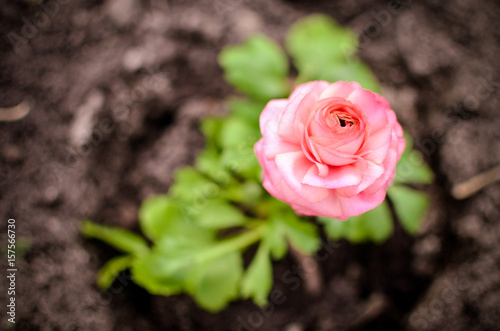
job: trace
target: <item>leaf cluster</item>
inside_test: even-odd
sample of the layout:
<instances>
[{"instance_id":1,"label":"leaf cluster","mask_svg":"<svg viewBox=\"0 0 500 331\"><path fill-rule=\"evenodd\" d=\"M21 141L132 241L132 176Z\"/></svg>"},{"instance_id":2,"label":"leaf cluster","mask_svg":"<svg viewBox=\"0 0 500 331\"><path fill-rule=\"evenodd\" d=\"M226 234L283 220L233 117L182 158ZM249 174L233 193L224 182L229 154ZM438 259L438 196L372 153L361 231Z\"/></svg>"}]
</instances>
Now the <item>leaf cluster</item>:
<instances>
[{"instance_id":1,"label":"leaf cluster","mask_svg":"<svg viewBox=\"0 0 500 331\"><path fill-rule=\"evenodd\" d=\"M312 254L320 248L318 228L310 218L300 217L287 205L273 198L262 188L260 176L261 169L253 151L254 144L260 138L259 121L260 113L269 100L287 97L295 85L312 80L336 81L340 80L357 81L365 88L380 92L380 87L370 69L354 55L358 40L353 32L339 26L326 16L313 15L294 24L287 35L286 48L298 73L297 77L290 78L290 66L287 55L277 43L264 36L253 36L241 45L228 46L221 52L219 60L228 82L245 96L228 100L227 104L230 114L224 117L212 117L202 120L200 128L206 139L206 145L193 166L182 168L176 172L174 183L166 194L152 197L143 202L139 212L139 223L145 238L133 232L85 221L81 229L84 235L104 241L124 253L104 264L98 275L98 287L107 289L122 270L130 269L134 281L151 293L161 295L190 294L201 307L213 312L223 309L230 301L240 298L249 298L259 305L265 305L273 283L272 260L284 258L290 246L305 254ZM397 184L388 191L400 221L409 232L417 231L428 202L427 196L402 185L408 182L428 182L433 174L422 164L402 175L406 162L414 152L408 147L398 168ZM393 221L388 205L384 203L380 207L345 222L321 218L326 232L333 240L345 238L353 242L372 241L381 243L392 233ZM249 261L244 261L243 255L251 247L257 248Z\"/></svg>"}]
</instances>

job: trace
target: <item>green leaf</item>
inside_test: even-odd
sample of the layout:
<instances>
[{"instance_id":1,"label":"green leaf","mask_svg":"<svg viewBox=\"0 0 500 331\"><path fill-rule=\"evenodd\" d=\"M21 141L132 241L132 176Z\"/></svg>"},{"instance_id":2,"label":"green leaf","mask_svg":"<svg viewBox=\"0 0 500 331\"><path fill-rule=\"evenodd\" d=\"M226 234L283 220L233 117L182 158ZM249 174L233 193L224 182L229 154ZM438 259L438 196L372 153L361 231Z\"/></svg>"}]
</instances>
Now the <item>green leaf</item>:
<instances>
[{"instance_id":1,"label":"green leaf","mask_svg":"<svg viewBox=\"0 0 500 331\"><path fill-rule=\"evenodd\" d=\"M393 231L392 215L386 202L384 202L375 208L360 215L352 217L345 221L338 220L333 218L323 217L317 217L324 224L326 232L330 239L337 240L344 238L354 243L358 243L370 241L380 243L388 239Z\"/></svg>"},{"instance_id":2,"label":"green leaf","mask_svg":"<svg viewBox=\"0 0 500 331\"><path fill-rule=\"evenodd\" d=\"M265 103L247 99L233 98L228 101L228 107L231 113L241 119L248 123L252 124L254 127L258 128L260 115L265 106Z\"/></svg>"},{"instance_id":3,"label":"green leaf","mask_svg":"<svg viewBox=\"0 0 500 331\"><path fill-rule=\"evenodd\" d=\"M244 44L236 46L229 46L222 50L219 57L219 62L225 73L226 80L237 89L255 99L262 101L267 101L271 99L285 97L289 93L289 89L287 81L288 71L288 62L286 56L279 46L272 40L264 36L252 36Z\"/></svg>"},{"instance_id":4,"label":"green leaf","mask_svg":"<svg viewBox=\"0 0 500 331\"><path fill-rule=\"evenodd\" d=\"M193 168L185 167L177 171L175 175L175 182L170 188L169 192L174 199L178 202L182 209L183 214L187 217L199 213L202 208L207 204L209 200L216 198L220 195L221 187Z\"/></svg>"},{"instance_id":5,"label":"green leaf","mask_svg":"<svg viewBox=\"0 0 500 331\"><path fill-rule=\"evenodd\" d=\"M303 221L287 206L280 202L279 205L275 203L270 215L271 222L276 222L277 231L289 241L294 248L305 254L311 254L315 252L319 249L321 243L317 232L317 228L311 221ZM282 248L274 248L275 253L281 253Z\"/></svg>"},{"instance_id":6,"label":"green leaf","mask_svg":"<svg viewBox=\"0 0 500 331\"><path fill-rule=\"evenodd\" d=\"M213 232L207 230L205 231L211 235L204 236L200 236L197 228L193 226L193 236L188 232L186 232L176 235L164 237L158 241L155 247L155 252L159 253L163 256L172 259L178 259L191 260L193 256L196 256L215 243L214 239ZM185 230L189 230L187 227Z\"/></svg>"},{"instance_id":7,"label":"green leaf","mask_svg":"<svg viewBox=\"0 0 500 331\"><path fill-rule=\"evenodd\" d=\"M170 295L179 293L185 290L185 281L193 267L202 260L201 256L215 246L215 233L209 230L200 228L197 224L179 219L175 219L169 224L170 230L156 242L156 244L151 253L136 260L133 265L132 270L132 274L136 283L147 289L150 293L164 295Z\"/></svg>"},{"instance_id":8,"label":"green leaf","mask_svg":"<svg viewBox=\"0 0 500 331\"><path fill-rule=\"evenodd\" d=\"M370 234L369 238L374 242L381 243L388 239L392 235L393 231L393 218L388 205L385 201L375 208L361 215L362 218L364 218L364 227Z\"/></svg>"},{"instance_id":9,"label":"green leaf","mask_svg":"<svg viewBox=\"0 0 500 331\"><path fill-rule=\"evenodd\" d=\"M356 81L364 88L376 92L380 92L380 85L369 67L354 56L358 43L356 34L349 29L338 26L330 17L323 15L312 15L295 23L290 30L286 40L287 49L292 56L299 73L297 84L313 80L325 80L330 82L343 81Z\"/></svg>"},{"instance_id":10,"label":"green leaf","mask_svg":"<svg viewBox=\"0 0 500 331\"><path fill-rule=\"evenodd\" d=\"M257 305L262 306L266 304L269 293L272 287L273 282L272 265L269 254L269 249L265 243L261 243L257 252L247 269L243 277L241 284L241 293L244 298L252 298Z\"/></svg>"},{"instance_id":11,"label":"green leaf","mask_svg":"<svg viewBox=\"0 0 500 331\"><path fill-rule=\"evenodd\" d=\"M369 67L358 59L352 59L351 61L341 64L332 65L331 67L325 66L318 76L318 80L324 80L334 82L341 80L344 81L354 81L359 83L363 88L379 93L381 92L381 88L380 84Z\"/></svg>"},{"instance_id":12,"label":"green leaf","mask_svg":"<svg viewBox=\"0 0 500 331\"><path fill-rule=\"evenodd\" d=\"M351 226L348 222L333 218L327 217L318 217L318 219L324 226L325 231L329 238L334 241L339 240L346 237L346 233L348 232L347 228Z\"/></svg>"},{"instance_id":13,"label":"green leaf","mask_svg":"<svg viewBox=\"0 0 500 331\"><path fill-rule=\"evenodd\" d=\"M204 176L199 172L195 169L191 167L184 167L178 170L177 170L174 176L174 183L170 188L169 193L175 198L184 201L192 201L194 196L193 188L198 188L211 186L216 185L212 181Z\"/></svg>"},{"instance_id":14,"label":"green leaf","mask_svg":"<svg viewBox=\"0 0 500 331\"><path fill-rule=\"evenodd\" d=\"M231 117L226 120L220 132L220 139L223 150L221 157L221 162L227 169L248 179L255 179L260 180L260 176L261 168L258 162L253 149L255 143L260 137L258 126L253 126L241 118Z\"/></svg>"},{"instance_id":15,"label":"green leaf","mask_svg":"<svg viewBox=\"0 0 500 331\"><path fill-rule=\"evenodd\" d=\"M271 254L274 259L280 259L284 257L288 250L285 234L281 225L281 221L278 219L270 219L268 230L266 231L265 236L263 240L269 248Z\"/></svg>"},{"instance_id":16,"label":"green leaf","mask_svg":"<svg viewBox=\"0 0 500 331\"><path fill-rule=\"evenodd\" d=\"M309 16L296 22L289 31L286 40L286 46L288 51L294 59L299 70L303 70L313 66L317 71L322 65L327 64L343 62L354 54L358 44L357 37L353 31L342 27L335 23L332 19L325 15L318 14Z\"/></svg>"},{"instance_id":17,"label":"green leaf","mask_svg":"<svg viewBox=\"0 0 500 331\"><path fill-rule=\"evenodd\" d=\"M194 223L193 219L184 216L181 209L182 204L165 195L160 195L146 200L141 207L139 213L140 224L143 232L153 241L157 243L166 237L173 238L183 238L187 237L191 240L204 242L212 240L213 232L200 228L199 225ZM199 214L201 210L192 213L195 215Z\"/></svg>"},{"instance_id":18,"label":"green leaf","mask_svg":"<svg viewBox=\"0 0 500 331\"><path fill-rule=\"evenodd\" d=\"M231 205L227 201L221 200L211 200L195 217L197 221L200 226L215 229L220 229L232 227L241 225L245 223L246 218L239 209Z\"/></svg>"},{"instance_id":19,"label":"green leaf","mask_svg":"<svg viewBox=\"0 0 500 331\"><path fill-rule=\"evenodd\" d=\"M301 77L301 82L319 79L322 72L325 68L329 68L344 64L354 53L357 48L358 42L357 37L354 32L338 25L330 18L324 15L311 15L295 23L289 31L286 40L286 46L288 51L292 56Z\"/></svg>"},{"instance_id":20,"label":"green leaf","mask_svg":"<svg viewBox=\"0 0 500 331\"><path fill-rule=\"evenodd\" d=\"M214 150L209 148L205 148L198 156L195 161L196 169L205 174L211 177L214 176L220 171L224 171L224 167L221 164L220 160L220 156L218 152Z\"/></svg>"},{"instance_id":21,"label":"green leaf","mask_svg":"<svg viewBox=\"0 0 500 331\"><path fill-rule=\"evenodd\" d=\"M305 254L312 254L318 250L320 246L320 240L318 236L316 227L313 224L304 222L297 219L287 219L286 222L287 226L285 230L287 236L289 240L291 245L301 252Z\"/></svg>"},{"instance_id":22,"label":"green leaf","mask_svg":"<svg viewBox=\"0 0 500 331\"><path fill-rule=\"evenodd\" d=\"M116 257L108 261L99 271L97 275L97 283L98 287L102 290L108 289L119 274L122 271L130 267L131 267L133 259L129 254L128 255Z\"/></svg>"},{"instance_id":23,"label":"green leaf","mask_svg":"<svg viewBox=\"0 0 500 331\"><path fill-rule=\"evenodd\" d=\"M195 298L200 305L206 309L213 311L220 309L230 300L234 298L237 287L234 283L236 277L239 282L242 271L240 254L237 247L228 247L213 240L199 240L189 236L186 232L184 236L176 237L165 237L160 240L154 250L149 254L134 261L132 268L132 274L135 282L146 289L151 293L162 295L171 295L187 291ZM221 284L215 284L219 280L228 287L221 289ZM214 296L218 291L221 296ZM234 263L235 259L239 263Z\"/></svg>"},{"instance_id":24,"label":"green leaf","mask_svg":"<svg viewBox=\"0 0 500 331\"><path fill-rule=\"evenodd\" d=\"M157 252L151 252L151 253L138 259L136 259L132 265L132 277L135 283L146 289L149 293L159 295L167 295L165 296L181 293L183 289L183 283L190 266L187 262L179 259L171 258L165 256Z\"/></svg>"},{"instance_id":25,"label":"green leaf","mask_svg":"<svg viewBox=\"0 0 500 331\"><path fill-rule=\"evenodd\" d=\"M222 164L221 156L219 153L210 149L204 149L199 155L196 160L196 167L199 171L208 176L218 184L225 186L229 184L232 179L230 174L223 163Z\"/></svg>"},{"instance_id":26,"label":"green leaf","mask_svg":"<svg viewBox=\"0 0 500 331\"><path fill-rule=\"evenodd\" d=\"M394 182L397 183L416 183L429 184L434 180L434 175L432 171L424 161L421 153L417 150L413 149L413 141L410 135L405 130L404 135L406 143L406 147L396 167L396 174Z\"/></svg>"},{"instance_id":27,"label":"green leaf","mask_svg":"<svg viewBox=\"0 0 500 331\"><path fill-rule=\"evenodd\" d=\"M233 299L237 290L237 284L241 276L242 265L239 250L252 243L259 238L260 232L247 232L239 236L219 242L215 241L212 231L205 230L209 235L204 238L198 235L195 226L191 232L187 229L178 235L166 236L157 242L154 251L134 261L132 268L132 274L135 282L153 294L170 295L188 291L200 305L206 309L213 311L221 309L228 301ZM225 282L226 288L222 289L222 287ZM220 296L215 296L218 291Z\"/></svg>"},{"instance_id":28,"label":"green leaf","mask_svg":"<svg viewBox=\"0 0 500 331\"><path fill-rule=\"evenodd\" d=\"M148 253L149 248L145 240L137 234L123 229L99 225L88 220L85 220L82 224L81 231L85 236L103 241L119 250L138 256Z\"/></svg>"},{"instance_id":29,"label":"green leaf","mask_svg":"<svg viewBox=\"0 0 500 331\"><path fill-rule=\"evenodd\" d=\"M252 149L248 148L242 148L241 150L233 149L226 149L223 153L221 159L222 164L230 171L243 177L247 180L251 180L260 181L260 177L262 169L257 159L255 154Z\"/></svg>"},{"instance_id":30,"label":"green leaf","mask_svg":"<svg viewBox=\"0 0 500 331\"><path fill-rule=\"evenodd\" d=\"M216 258L208 260L193 268L186 279L186 289L200 306L205 309L212 312L216 312L226 307L228 303L238 297L240 280L243 272L241 254L238 252L231 252Z\"/></svg>"},{"instance_id":31,"label":"green leaf","mask_svg":"<svg viewBox=\"0 0 500 331\"><path fill-rule=\"evenodd\" d=\"M393 185L388 189L387 193L394 205L394 208L398 218L406 231L412 234L417 233L420 227L428 208L430 201L429 197L424 193L402 185Z\"/></svg>"},{"instance_id":32,"label":"green leaf","mask_svg":"<svg viewBox=\"0 0 500 331\"><path fill-rule=\"evenodd\" d=\"M221 145L225 148L240 149L247 149L241 153L246 153L249 151L253 151L253 146L260 137L259 127L251 124L241 118L231 116L226 119L223 124L220 133L220 139Z\"/></svg>"},{"instance_id":33,"label":"green leaf","mask_svg":"<svg viewBox=\"0 0 500 331\"><path fill-rule=\"evenodd\" d=\"M259 199L263 196L264 192L262 184L252 180L247 180L243 182L235 182L225 188L223 192L222 197L228 200L233 202L245 204L247 206L252 206L258 204Z\"/></svg>"},{"instance_id":34,"label":"green leaf","mask_svg":"<svg viewBox=\"0 0 500 331\"><path fill-rule=\"evenodd\" d=\"M207 117L202 120L200 126L201 131L204 135L206 139L206 148L213 151L217 150L219 146L218 135L218 131L219 133L225 119L217 117Z\"/></svg>"},{"instance_id":35,"label":"green leaf","mask_svg":"<svg viewBox=\"0 0 500 331\"><path fill-rule=\"evenodd\" d=\"M139 220L142 232L151 240L154 241L158 240L164 234L168 232L170 224L172 224L173 219L181 217L180 211L174 204L169 196L163 195L159 195L147 199L144 201L139 210Z\"/></svg>"}]
</instances>

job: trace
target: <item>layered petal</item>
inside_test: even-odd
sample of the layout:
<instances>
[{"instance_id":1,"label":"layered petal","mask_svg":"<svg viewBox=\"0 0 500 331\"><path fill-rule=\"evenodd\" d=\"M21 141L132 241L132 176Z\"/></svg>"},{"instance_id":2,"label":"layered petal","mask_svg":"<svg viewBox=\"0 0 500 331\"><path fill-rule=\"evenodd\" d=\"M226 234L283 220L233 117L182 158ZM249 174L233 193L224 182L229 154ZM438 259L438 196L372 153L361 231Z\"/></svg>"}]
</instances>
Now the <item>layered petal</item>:
<instances>
[{"instance_id":1,"label":"layered petal","mask_svg":"<svg viewBox=\"0 0 500 331\"><path fill-rule=\"evenodd\" d=\"M339 81L329 85L320 95L320 99L324 99L334 97L339 97L347 99L350 94L356 90L361 89L361 86L356 82L347 82Z\"/></svg>"},{"instance_id":2,"label":"layered petal","mask_svg":"<svg viewBox=\"0 0 500 331\"><path fill-rule=\"evenodd\" d=\"M265 128L270 120L276 121L280 116L281 113L289 102L288 99L277 99L269 101L261 113L259 120L260 130L263 135L265 131Z\"/></svg>"},{"instance_id":3,"label":"layered petal","mask_svg":"<svg viewBox=\"0 0 500 331\"><path fill-rule=\"evenodd\" d=\"M341 166L351 164L360 158L358 155L346 153L339 152L334 149L330 148L327 145L326 147L319 144L310 139L309 138L308 142L312 148L316 151L320 160L324 163L333 166Z\"/></svg>"},{"instance_id":4,"label":"layered petal","mask_svg":"<svg viewBox=\"0 0 500 331\"><path fill-rule=\"evenodd\" d=\"M319 81L321 82L311 82L297 87L289 98L289 102L280 116L279 121L278 131L281 137L292 142L298 143L300 142L300 138L298 130L299 123L305 124L310 114L315 102L318 100L319 96L324 89L328 87L328 83Z\"/></svg>"},{"instance_id":5,"label":"layered petal","mask_svg":"<svg viewBox=\"0 0 500 331\"><path fill-rule=\"evenodd\" d=\"M320 173L316 167L312 167L308 170L303 179L302 183L312 186L321 187L332 189L337 188L341 188L351 186L358 186L362 179L362 175L356 167L348 165L349 166L335 167L328 167L328 173L325 175L320 174Z\"/></svg>"},{"instance_id":6,"label":"layered petal","mask_svg":"<svg viewBox=\"0 0 500 331\"><path fill-rule=\"evenodd\" d=\"M378 101L381 100L377 98L373 92L366 90L362 89L358 89L349 95L348 100L358 107L364 114L366 118L366 121L370 128L373 133L381 129L382 129L388 125L387 111L391 109L384 107L385 103Z\"/></svg>"},{"instance_id":7,"label":"layered petal","mask_svg":"<svg viewBox=\"0 0 500 331\"><path fill-rule=\"evenodd\" d=\"M283 153L301 151L301 146L280 138L278 134L278 122L276 118L268 120L262 132L263 139L262 137L263 150L265 155L267 159L274 159L278 153Z\"/></svg>"},{"instance_id":8,"label":"layered petal","mask_svg":"<svg viewBox=\"0 0 500 331\"><path fill-rule=\"evenodd\" d=\"M282 176L287 185L295 192L304 199L310 202L314 202L315 203L324 200L328 195L328 191L326 188L304 184L303 180L310 168L316 168L316 166L307 159L302 152L292 152L288 153L278 154L275 159L276 164L278 171Z\"/></svg>"},{"instance_id":9,"label":"layered petal","mask_svg":"<svg viewBox=\"0 0 500 331\"><path fill-rule=\"evenodd\" d=\"M362 146L358 151L358 155L366 159L378 164L382 163L384 159L385 159L391 143L391 139L392 131L390 127L386 126L375 132L368 132L365 138L364 144Z\"/></svg>"}]
</instances>

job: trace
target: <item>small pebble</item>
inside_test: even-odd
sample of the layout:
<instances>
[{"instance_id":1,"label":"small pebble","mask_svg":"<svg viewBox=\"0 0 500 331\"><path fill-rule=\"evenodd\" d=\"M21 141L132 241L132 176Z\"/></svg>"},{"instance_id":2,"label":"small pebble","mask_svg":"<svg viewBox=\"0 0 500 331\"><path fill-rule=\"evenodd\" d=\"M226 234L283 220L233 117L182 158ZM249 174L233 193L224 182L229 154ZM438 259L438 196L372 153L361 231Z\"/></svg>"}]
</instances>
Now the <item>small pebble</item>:
<instances>
[{"instance_id":1,"label":"small pebble","mask_svg":"<svg viewBox=\"0 0 500 331\"><path fill-rule=\"evenodd\" d=\"M44 194L44 202L48 203L52 203L56 201L59 196L59 192L56 187L52 186L50 186L46 188Z\"/></svg>"},{"instance_id":2,"label":"small pebble","mask_svg":"<svg viewBox=\"0 0 500 331\"><path fill-rule=\"evenodd\" d=\"M304 329L301 324L296 323L292 323L285 326L284 331L303 331Z\"/></svg>"},{"instance_id":3,"label":"small pebble","mask_svg":"<svg viewBox=\"0 0 500 331\"><path fill-rule=\"evenodd\" d=\"M2 149L1 155L3 159L4 159L9 163L15 163L23 160L23 155L19 147L13 144L6 144Z\"/></svg>"}]
</instances>

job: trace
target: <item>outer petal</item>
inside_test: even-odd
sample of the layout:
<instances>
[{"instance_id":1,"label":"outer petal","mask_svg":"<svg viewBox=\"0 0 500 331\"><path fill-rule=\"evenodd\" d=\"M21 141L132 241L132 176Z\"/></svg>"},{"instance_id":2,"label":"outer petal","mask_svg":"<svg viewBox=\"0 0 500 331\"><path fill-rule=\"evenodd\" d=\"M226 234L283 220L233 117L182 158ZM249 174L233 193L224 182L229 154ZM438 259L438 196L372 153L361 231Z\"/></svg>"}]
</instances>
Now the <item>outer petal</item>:
<instances>
[{"instance_id":1,"label":"outer petal","mask_svg":"<svg viewBox=\"0 0 500 331\"><path fill-rule=\"evenodd\" d=\"M383 163L385 171L374 183L365 190L366 193L372 194L379 190L386 190L388 186L392 183L395 173L396 164L401 156L405 143L403 138L397 136L396 131L392 134L391 146Z\"/></svg>"},{"instance_id":2,"label":"outer petal","mask_svg":"<svg viewBox=\"0 0 500 331\"><path fill-rule=\"evenodd\" d=\"M385 169L382 165L378 165L370 161L363 160L359 160L355 165L362 175L362 178L359 184L355 186L346 187L337 189L336 192L340 195L346 197L352 197L357 194L358 194L374 183L376 181L385 173Z\"/></svg>"},{"instance_id":3,"label":"outer petal","mask_svg":"<svg viewBox=\"0 0 500 331\"><path fill-rule=\"evenodd\" d=\"M372 195L363 192L352 197L344 197L332 193L323 201L307 206L305 205L301 206L301 214L312 216L318 216L318 215L345 220L350 217L359 215L378 206L385 198L386 193L385 190L381 190Z\"/></svg>"},{"instance_id":4,"label":"outer petal","mask_svg":"<svg viewBox=\"0 0 500 331\"><path fill-rule=\"evenodd\" d=\"M345 166L339 167L329 167L328 175L324 176L320 176L317 167L311 167L306 174L303 179L302 183L314 186L328 188L330 189L356 185L357 186L361 182L362 176L358 169L356 167L349 165Z\"/></svg>"},{"instance_id":5,"label":"outer petal","mask_svg":"<svg viewBox=\"0 0 500 331\"><path fill-rule=\"evenodd\" d=\"M315 164L311 162L304 156L303 152L295 152L280 154L276 156L275 160L278 171L282 176L287 185L298 195L309 202L318 202L324 200L328 195L328 190L325 188L312 186L302 183L304 177L310 168L316 168Z\"/></svg>"},{"instance_id":6,"label":"outer petal","mask_svg":"<svg viewBox=\"0 0 500 331\"><path fill-rule=\"evenodd\" d=\"M264 134L265 128L267 124L270 120L277 120L284 108L288 103L288 99L277 99L275 100L270 100L265 107L261 113L259 120L260 129L262 134Z\"/></svg>"},{"instance_id":7,"label":"outer petal","mask_svg":"<svg viewBox=\"0 0 500 331\"><path fill-rule=\"evenodd\" d=\"M360 84L356 82L349 82L339 81L332 84L320 94L320 99L323 99L333 97L338 97L347 98L350 94L356 90L361 88Z\"/></svg>"},{"instance_id":8,"label":"outer petal","mask_svg":"<svg viewBox=\"0 0 500 331\"><path fill-rule=\"evenodd\" d=\"M262 140L259 140L254 147L256 154L263 169L263 186L272 196L290 205L297 213L313 215L315 213L310 209L306 206L313 204L312 202L306 200L290 188L278 170L275 162L268 160L264 157Z\"/></svg>"},{"instance_id":9,"label":"outer petal","mask_svg":"<svg viewBox=\"0 0 500 331\"><path fill-rule=\"evenodd\" d=\"M391 144L391 127L387 126L373 133L370 132L366 138L364 144L360 149L357 154L362 157L375 163L379 164L383 162L387 154L387 152Z\"/></svg>"},{"instance_id":10,"label":"outer petal","mask_svg":"<svg viewBox=\"0 0 500 331\"><path fill-rule=\"evenodd\" d=\"M380 191L372 195L363 192L354 196L350 198L338 197L340 206L341 204L342 215L337 218L346 219L352 216L356 216L374 208L379 205L384 201L386 194L385 190Z\"/></svg>"},{"instance_id":11,"label":"outer petal","mask_svg":"<svg viewBox=\"0 0 500 331\"><path fill-rule=\"evenodd\" d=\"M290 99L294 98L296 95L300 94L304 95L308 93L312 90L315 89L319 89L324 90L329 87L332 84L326 81L312 81L300 85L295 88L291 94L289 98Z\"/></svg>"},{"instance_id":12,"label":"outer petal","mask_svg":"<svg viewBox=\"0 0 500 331\"><path fill-rule=\"evenodd\" d=\"M277 154L284 153L300 151L301 150L301 146L288 141L282 139L278 134L278 124L277 119L273 118L267 122L263 132L262 145L263 143L263 151L267 159L271 160L274 159Z\"/></svg>"},{"instance_id":13,"label":"outer petal","mask_svg":"<svg viewBox=\"0 0 500 331\"><path fill-rule=\"evenodd\" d=\"M391 110L387 112L387 114L388 120L391 127L393 128L394 132L398 138L399 142L398 143L398 161L406 146L406 143L404 139L404 134L403 130L401 126L397 121L396 114Z\"/></svg>"},{"instance_id":14,"label":"outer petal","mask_svg":"<svg viewBox=\"0 0 500 331\"><path fill-rule=\"evenodd\" d=\"M280 200L283 200L283 196L278 190L280 186L280 182L282 178L277 169L274 161L270 161L265 157L264 148L264 142L261 138L254 146L254 150L259 162L263 169L262 175L263 185L264 187L271 195Z\"/></svg>"}]
</instances>

